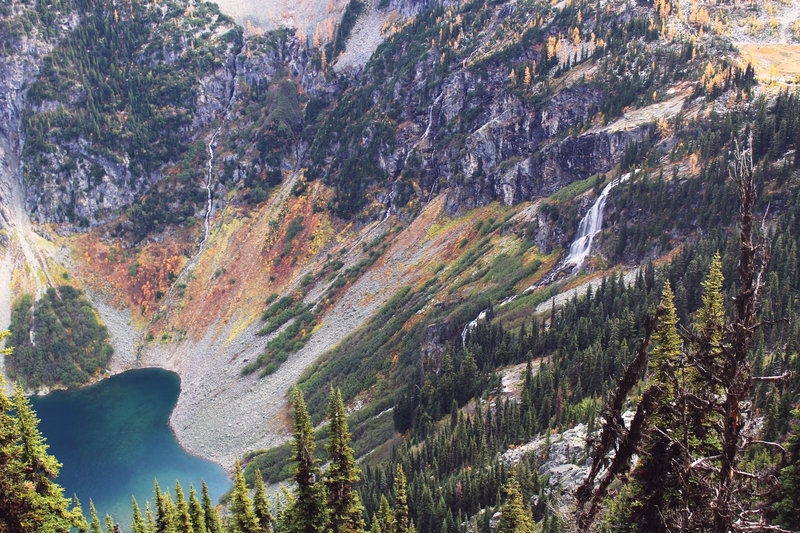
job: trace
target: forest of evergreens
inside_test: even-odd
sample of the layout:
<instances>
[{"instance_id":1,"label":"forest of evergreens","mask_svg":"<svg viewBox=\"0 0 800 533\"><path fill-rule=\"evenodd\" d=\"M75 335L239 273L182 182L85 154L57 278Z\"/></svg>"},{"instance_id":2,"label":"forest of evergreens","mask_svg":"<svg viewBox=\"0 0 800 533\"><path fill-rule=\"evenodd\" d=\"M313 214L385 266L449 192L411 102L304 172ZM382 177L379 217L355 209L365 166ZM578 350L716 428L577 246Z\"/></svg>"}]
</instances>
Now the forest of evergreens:
<instances>
[{"instance_id":1,"label":"forest of evergreens","mask_svg":"<svg viewBox=\"0 0 800 533\"><path fill-rule=\"evenodd\" d=\"M72 387L88 381L104 370L113 352L106 327L100 322L95 312L81 291L69 285L61 285L57 289L49 288L35 304L31 295L24 295L12 306L9 345L15 347L13 354L4 356L9 377L24 384L26 388L36 389L42 386L62 385Z\"/></svg>"}]
</instances>

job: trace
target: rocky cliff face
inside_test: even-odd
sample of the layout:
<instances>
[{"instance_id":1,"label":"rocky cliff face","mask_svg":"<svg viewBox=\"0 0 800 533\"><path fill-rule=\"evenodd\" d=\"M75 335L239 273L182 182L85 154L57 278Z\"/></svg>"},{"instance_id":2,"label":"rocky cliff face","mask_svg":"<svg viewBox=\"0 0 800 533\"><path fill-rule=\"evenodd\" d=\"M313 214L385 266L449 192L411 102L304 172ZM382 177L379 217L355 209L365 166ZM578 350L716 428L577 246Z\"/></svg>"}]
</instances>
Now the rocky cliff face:
<instances>
[{"instance_id":1,"label":"rocky cliff face","mask_svg":"<svg viewBox=\"0 0 800 533\"><path fill-rule=\"evenodd\" d=\"M135 9L121 15L105 11L72 16L71 23L78 31L62 28L63 41L45 59L45 74L31 84L31 97L26 99L24 130L28 136L25 153L26 208L39 222L70 222L85 226L96 223L120 211L144 195L164 177L164 166L177 163L191 145L204 136L226 107L233 93L236 59L241 43L240 34L231 21L218 12L190 2L185 16L165 6ZM83 64L85 58L75 60L74 49L84 46L96 48L89 53L107 55L109 47L122 46L108 65ZM97 87L92 80L98 74L90 68L111 70L105 87ZM117 18L116 25L101 29L94 29L112 16ZM95 37L83 37L94 31L100 34Z\"/></svg>"}]
</instances>

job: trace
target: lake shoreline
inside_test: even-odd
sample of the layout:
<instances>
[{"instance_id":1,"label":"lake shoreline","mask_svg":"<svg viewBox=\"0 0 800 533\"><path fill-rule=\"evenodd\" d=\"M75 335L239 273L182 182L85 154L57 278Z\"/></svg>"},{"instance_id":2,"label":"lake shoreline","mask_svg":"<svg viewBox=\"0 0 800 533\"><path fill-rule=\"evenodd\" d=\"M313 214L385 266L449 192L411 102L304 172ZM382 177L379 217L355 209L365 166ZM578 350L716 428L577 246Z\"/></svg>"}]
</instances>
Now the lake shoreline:
<instances>
[{"instance_id":1,"label":"lake shoreline","mask_svg":"<svg viewBox=\"0 0 800 533\"><path fill-rule=\"evenodd\" d=\"M187 488L190 483L198 488L203 478L208 484L214 499L221 497L233 485L230 473L217 462L189 452L180 442L169 420L180 393L180 376L173 371L152 367L138 368L107 375L92 386L58 392L54 395L33 397L32 403L40 418L40 430L50 446L50 451L63 465L57 481L70 493L75 493L83 500L92 497L100 513L109 512L122 524L129 519L131 494L143 505L146 499L152 500L153 480L157 478L164 490L173 487L176 479Z\"/></svg>"}]
</instances>

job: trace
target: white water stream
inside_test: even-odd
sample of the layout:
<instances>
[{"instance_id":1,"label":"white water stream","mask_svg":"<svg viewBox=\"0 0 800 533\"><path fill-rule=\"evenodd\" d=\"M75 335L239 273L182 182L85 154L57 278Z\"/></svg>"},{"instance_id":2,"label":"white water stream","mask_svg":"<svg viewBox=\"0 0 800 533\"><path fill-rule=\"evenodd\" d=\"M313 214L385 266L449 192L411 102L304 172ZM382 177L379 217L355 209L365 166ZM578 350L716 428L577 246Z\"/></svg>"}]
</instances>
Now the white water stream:
<instances>
[{"instance_id":1,"label":"white water stream","mask_svg":"<svg viewBox=\"0 0 800 533\"><path fill-rule=\"evenodd\" d=\"M577 234L575 239L571 245L569 253L564 263L565 267L570 265L574 267L574 272L577 272L590 253L594 238L602 230L603 214L608 195L615 186L626 181L630 178L631 173L627 173L619 178L613 180L604 187L600 195L587 213L579 223ZM639 172L638 168L635 172Z\"/></svg>"},{"instance_id":2,"label":"white water stream","mask_svg":"<svg viewBox=\"0 0 800 533\"><path fill-rule=\"evenodd\" d=\"M573 267L572 273L576 274L590 253L594 238L602 230L603 214L608 195L615 186L626 181L631 177L632 173L628 173L618 178L613 180L605 186L592 206L579 223L576 237L572 243L568 255L559 267L555 267L551 272L556 273L569 266ZM505 299L495 307L500 308L519 297L553 280L551 275L537 283L528 287L517 295L513 295ZM465 325L462 331L462 345L466 345L466 336L477 326L478 322L485 319L489 309L485 309L474 319ZM641 170L637 169L633 173L637 173Z\"/></svg>"}]
</instances>

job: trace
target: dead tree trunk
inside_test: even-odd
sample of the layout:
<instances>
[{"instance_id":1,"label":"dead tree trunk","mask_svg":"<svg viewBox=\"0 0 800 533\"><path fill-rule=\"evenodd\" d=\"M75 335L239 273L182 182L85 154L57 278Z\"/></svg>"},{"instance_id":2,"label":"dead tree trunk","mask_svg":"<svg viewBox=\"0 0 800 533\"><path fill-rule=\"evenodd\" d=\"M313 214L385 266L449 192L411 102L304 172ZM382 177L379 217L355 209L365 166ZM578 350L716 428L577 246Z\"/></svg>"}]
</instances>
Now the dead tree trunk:
<instances>
[{"instance_id":1,"label":"dead tree trunk","mask_svg":"<svg viewBox=\"0 0 800 533\"><path fill-rule=\"evenodd\" d=\"M750 398L752 392L753 378L748 356L758 320L756 311L762 286L763 274L766 267L766 247L755 242L753 214L755 199L755 184L751 140L747 148L741 149L737 143L729 174L737 185L740 199L740 258L738 268L741 284L740 290L734 298L736 317L730 327L731 344L722 348L724 356L723 375L719 377L724 388L723 423L719 477L716 496L712 503L714 529L715 533L728 533L734 519L733 498L735 490L736 468L739 460L740 440L743 425L742 404Z\"/></svg>"}]
</instances>

